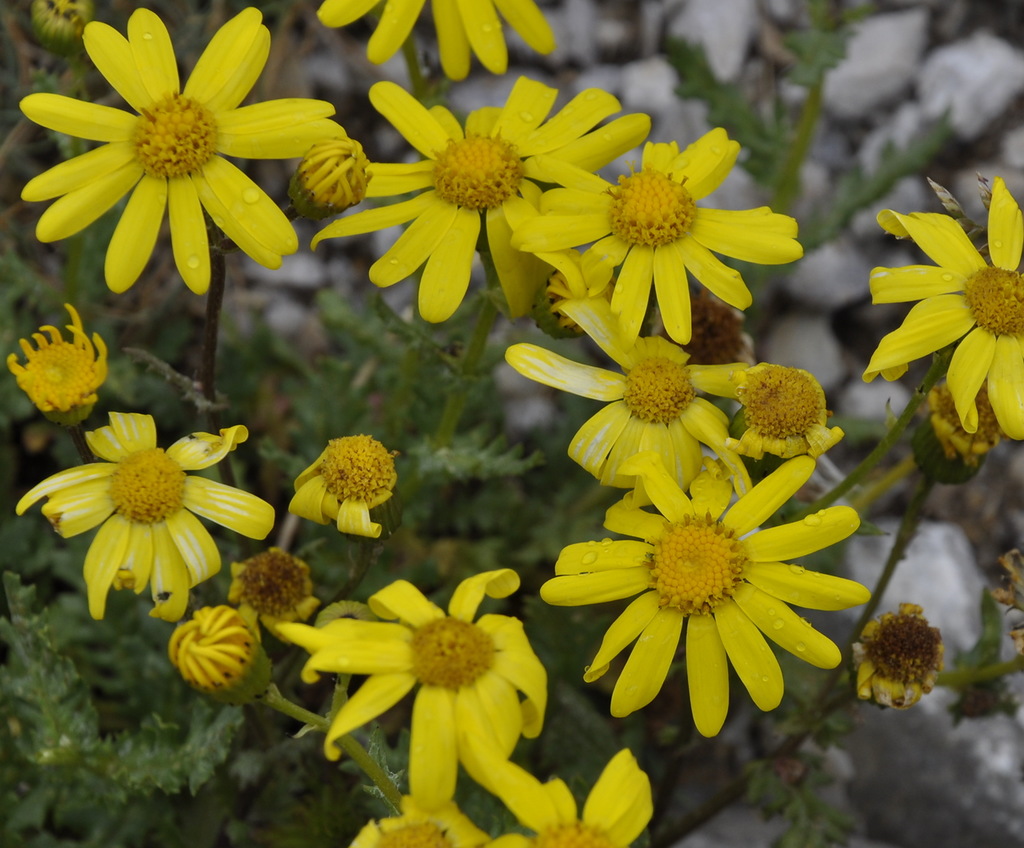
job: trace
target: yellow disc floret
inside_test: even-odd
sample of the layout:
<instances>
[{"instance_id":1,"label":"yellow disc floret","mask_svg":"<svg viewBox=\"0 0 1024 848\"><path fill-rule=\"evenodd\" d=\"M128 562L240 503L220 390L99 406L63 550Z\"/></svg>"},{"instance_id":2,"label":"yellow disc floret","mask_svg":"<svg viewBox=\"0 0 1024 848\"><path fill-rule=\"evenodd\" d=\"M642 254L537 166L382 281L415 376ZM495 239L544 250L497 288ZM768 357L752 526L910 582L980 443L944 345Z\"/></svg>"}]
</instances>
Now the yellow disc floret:
<instances>
[{"instance_id":1,"label":"yellow disc floret","mask_svg":"<svg viewBox=\"0 0 1024 848\"><path fill-rule=\"evenodd\" d=\"M499 138L470 136L462 140L451 140L445 149L437 153L434 169L434 180L437 193L444 201L471 209L485 209L497 207L517 193L524 174L524 166L513 145Z\"/></svg>"},{"instance_id":2,"label":"yellow disc floret","mask_svg":"<svg viewBox=\"0 0 1024 848\"><path fill-rule=\"evenodd\" d=\"M216 154L217 128L213 114L199 102L178 94L171 94L159 102L144 110L139 118L134 135L136 157L149 177L174 178L196 173Z\"/></svg>"},{"instance_id":3,"label":"yellow disc floret","mask_svg":"<svg viewBox=\"0 0 1024 848\"><path fill-rule=\"evenodd\" d=\"M494 659L495 647L492 637L477 625L455 618L443 618L428 623L417 628L412 638L413 672L422 684L455 689L470 685L491 668Z\"/></svg>"},{"instance_id":4,"label":"yellow disc floret","mask_svg":"<svg viewBox=\"0 0 1024 848\"><path fill-rule=\"evenodd\" d=\"M675 607L685 615L709 613L722 601L732 595L741 578L743 569L748 560L741 542L735 539L732 530L708 518L693 518L669 525L655 544L650 566L652 586L660 596L659 605Z\"/></svg>"},{"instance_id":5,"label":"yellow disc floret","mask_svg":"<svg viewBox=\"0 0 1024 848\"><path fill-rule=\"evenodd\" d=\"M429 821L407 824L396 828L384 830L380 835L376 848L452 848L452 842L435 823Z\"/></svg>"},{"instance_id":6,"label":"yellow disc floret","mask_svg":"<svg viewBox=\"0 0 1024 848\"><path fill-rule=\"evenodd\" d=\"M660 171L646 169L642 172L619 177L618 187L611 190L613 200L610 210L611 232L631 244L655 247L675 241L687 234L696 214L695 202L686 188Z\"/></svg>"},{"instance_id":7,"label":"yellow disc floret","mask_svg":"<svg viewBox=\"0 0 1024 848\"><path fill-rule=\"evenodd\" d=\"M1024 280L1019 273L995 267L987 267L973 274L965 284L964 295L976 324L995 335L1024 336Z\"/></svg>"},{"instance_id":8,"label":"yellow disc floret","mask_svg":"<svg viewBox=\"0 0 1024 848\"><path fill-rule=\"evenodd\" d=\"M331 440L321 462L320 472L328 491L341 501L351 498L365 502L371 507L380 504L389 497L397 480L393 453L388 451L380 442L368 435L356 435Z\"/></svg>"},{"instance_id":9,"label":"yellow disc floret","mask_svg":"<svg viewBox=\"0 0 1024 848\"><path fill-rule=\"evenodd\" d=\"M632 414L641 420L664 424L676 419L684 412L694 398L695 394L686 365L665 357L652 357L643 359L628 372L623 399Z\"/></svg>"},{"instance_id":10,"label":"yellow disc floret","mask_svg":"<svg viewBox=\"0 0 1024 848\"><path fill-rule=\"evenodd\" d=\"M572 823L553 825L543 829L534 839L534 848L614 848L614 843L604 832L583 822L577 821Z\"/></svg>"},{"instance_id":11,"label":"yellow disc floret","mask_svg":"<svg viewBox=\"0 0 1024 848\"><path fill-rule=\"evenodd\" d=\"M135 452L119 461L111 478L110 493L116 512L130 521L147 524L160 522L182 509L186 475L182 468L160 448L152 448Z\"/></svg>"}]
</instances>

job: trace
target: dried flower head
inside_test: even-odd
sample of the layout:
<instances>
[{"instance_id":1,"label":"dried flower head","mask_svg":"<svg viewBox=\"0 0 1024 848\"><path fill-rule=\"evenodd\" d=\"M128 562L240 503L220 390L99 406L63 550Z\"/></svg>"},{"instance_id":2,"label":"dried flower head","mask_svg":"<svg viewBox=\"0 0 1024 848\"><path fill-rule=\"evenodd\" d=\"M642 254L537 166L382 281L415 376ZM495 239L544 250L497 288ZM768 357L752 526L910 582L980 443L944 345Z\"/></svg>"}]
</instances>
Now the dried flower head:
<instances>
[{"instance_id":1,"label":"dried flower head","mask_svg":"<svg viewBox=\"0 0 1024 848\"><path fill-rule=\"evenodd\" d=\"M321 602L312 595L313 589L309 566L302 560L276 547L272 547L266 551L231 565L232 582L228 594L228 602L239 605L242 615L257 616L266 627L276 634L276 623L284 621L306 621Z\"/></svg>"},{"instance_id":2,"label":"dried flower head","mask_svg":"<svg viewBox=\"0 0 1024 848\"><path fill-rule=\"evenodd\" d=\"M911 707L933 689L938 673L943 667L944 647L939 629L929 625L919 604L901 603L897 614L887 613L865 625L859 642L854 645L854 659L857 669L857 694L860 699L872 699L881 705L902 709Z\"/></svg>"}]
</instances>

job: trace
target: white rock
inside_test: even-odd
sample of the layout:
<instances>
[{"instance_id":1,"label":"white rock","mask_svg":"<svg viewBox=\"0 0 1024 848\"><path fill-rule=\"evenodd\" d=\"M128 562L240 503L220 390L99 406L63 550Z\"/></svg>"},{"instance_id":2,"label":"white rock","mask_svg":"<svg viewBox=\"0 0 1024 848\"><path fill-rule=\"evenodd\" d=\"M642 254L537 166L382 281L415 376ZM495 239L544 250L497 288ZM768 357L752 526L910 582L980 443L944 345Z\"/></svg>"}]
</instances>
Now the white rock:
<instances>
[{"instance_id":1,"label":"white rock","mask_svg":"<svg viewBox=\"0 0 1024 848\"><path fill-rule=\"evenodd\" d=\"M898 150L910 147L916 139L922 135L926 124L932 124L931 120L927 119L921 105L912 100L899 105L882 123L866 136L857 153L857 158L862 169L869 174L876 171L889 145Z\"/></svg>"},{"instance_id":2,"label":"white rock","mask_svg":"<svg viewBox=\"0 0 1024 848\"><path fill-rule=\"evenodd\" d=\"M674 93L679 81L677 72L663 56L656 56L623 65L621 69L620 99L624 112L641 112L650 115L652 122L650 140L660 142L676 141L683 147L700 137L711 128L707 121L707 105L700 101L690 99L682 100Z\"/></svg>"},{"instance_id":3,"label":"white rock","mask_svg":"<svg viewBox=\"0 0 1024 848\"><path fill-rule=\"evenodd\" d=\"M702 46L709 65L716 78L723 81L734 81L738 79L758 23L757 5L755 0L690 0L668 25L668 36Z\"/></svg>"},{"instance_id":4,"label":"white rock","mask_svg":"<svg viewBox=\"0 0 1024 848\"><path fill-rule=\"evenodd\" d=\"M861 21L848 43L846 57L825 77L824 102L828 112L843 118L861 117L895 97L911 83L918 68L927 39L928 11L918 8L902 12L876 15Z\"/></svg>"},{"instance_id":5,"label":"white rock","mask_svg":"<svg viewBox=\"0 0 1024 848\"><path fill-rule=\"evenodd\" d=\"M868 280L871 267L862 248L846 238L841 237L806 255L796 264L794 272L786 278L784 289L800 304L825 311L833 311L863 298L868 291Z\"/></svg>"},{"instance_id":6,"label":"white rock","mask_svg":"<svg viewBox=\"0 0 1024 848\"><path fill-rule=\"evenodd\" d=\"M879 377L869 384L858 378L852 379L837 397L834 411L840 415L874 421L885 422L890 412L897 416L910 399L910 391L900 382L889 382Z\"/></svg>"},{"instance_id":7,"label":"white rock","mask_svg":"<svg viewBox=\"0 0 1024 848\"><path fill-rule=\"evenodd\" d=\"M979 31L970 36L935 50L926 58L919 77L918 91L926 116L937 119L949 109L954 134L961 140L972 140L980 136L992 120L1001 115L1015 97L1024 90L1024 54L1005 41L991 34Z\"/></svg>"},{"instance_id":8,"label":"white rock","mask_svg":"<svg viewBox=\"0 0 1024 848\"><path fill-rule=\"evenodd\" d=\"M827 392L846 376L846 369L839 344L826 318L816 314L793 312L770 324L768 339L759 355L764 361L801 368L813 374Z\"/></svg>"},{"instance_id":9,"label":"white rock","mask_svg":"<svg viewBox=\"0 0 1024 848\"><path fill-rule=\"evenodd\" d=\"M956 651L969 649L976 641L980 632L979 603L984 584L979 575L973 551L965 533L959 526L950 523L924 521L920 525L882 598L879 613L896 611L901 602L920 604L930 624L941 629L948 657L952 658ZM854 536L849 541L846 554L847 575L870 588L875 584L892 546L898 526L897 519L882 519L877 523L889 535L881 536Z\"/></svg>"},{"instance_id":10,"label":"white rock","mask_svg":"<svg viewBox=\"0 0 1024 848\"><path fill-rule=\"evenodd\" d=\"M317 289L323 287L327 281L326 270L321 260L311 253L304 251L283 257L281 267L277 269L269 269L250 260L245 260L246 278L263 285L288 287L298 289Z\"/></svg>"},{"instance_id":11,"label":"white rock","mask_svg":"<svg viewBox=\"0 0 1024 848\"><path fill-rule=\"evenodd\" d=\"M1019 169L1024 168L1024 126L1020 126L1006 134L1003 138L1001 148L1002 157L1010 167Z\"/></svg>"}]
</instances>

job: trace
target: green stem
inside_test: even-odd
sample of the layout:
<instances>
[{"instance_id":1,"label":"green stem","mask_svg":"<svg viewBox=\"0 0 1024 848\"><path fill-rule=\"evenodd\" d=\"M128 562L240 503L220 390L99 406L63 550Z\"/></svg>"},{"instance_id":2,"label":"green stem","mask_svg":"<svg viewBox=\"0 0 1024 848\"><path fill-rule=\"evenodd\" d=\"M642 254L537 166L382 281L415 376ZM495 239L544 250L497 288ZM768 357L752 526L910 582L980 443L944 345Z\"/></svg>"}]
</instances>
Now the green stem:
<instances>
[{"instance_id":1,"label":"green stem","mask_svg":"<svg viewBox=\"0 0 1024 848\"><path fill-rule=\"evenodd\" d=\"M84 465L97 461L85 439L84 430L81 423L66 427Z\"/></svg>"},{"instance_id":2,"label":"green stem","mask_svg":"<svg viewBox=\"0 0 1024 848\"><path fill-rule=\"evenodd\" d=\"M824 495L797 512L790 520L797 520L831 505L853 488L862 482L898 441L932 388L945 374L948 369L952 351L952 347L934 354L932 363L922 382L912 395L902 412L876 446L846 478Z\"/></svg>"},{"instance_id":3,"label":"green stem","mask_svg":"<svg viewBox=\"0 0 1024 848\"><path fill-rule=\"evenodd\" d=\"M857 495L849 499L849 505L862 515L866 513L874 502L915 470L917 466L913 455L908 455Z\"/></svg>"},{"instance_id":4,"label":"green stem","mask_svg":"<svg viewBox=\"0 0 1024 848\"><path fill-rule=\"evenodd\" d=\"M402 45L402 52L408 72L413 96L422 103L427 99L430 93L430 86L422 71L418 53L415 42L414 33L410 31L409 35Z\"/></svg>"},{"instance_id":5,"label":"green stem","mask_svg":"<svg viewBox=\"0 0 1024 848\"><path fill-rule=\"evenodd\" d=\"M486 347L487 341L499 310L491 297L485 296L470 340L461 359L460 376L460 385L448 395L433 441L436 447L449 447L452 442L467 399L469 380L474 376ZM493 267L487 255L482 253L484 264L490 274Z\"/></svg>"},{"instance_id":6,"label":"green stem","mask_svg":"<svg viewBox=\"0 0 1024 848\"><path fill-rule=\"evenodd\" d=\"M200 386L204 397L211 405L216 403L216 364L220 316L222 310L225 288L226 270L224 254L211 243L210 248L210 285L207 293L206 314L199 378ZM207 419L211 432L217 433L220 428L220 417L217 409L210 407L207 412Z\"/></svg>"},{"instance_id":7,"label":"green stem","mask_svg":"<svg viewBox=\"0 0 1024 848\"><path fill-rule=\"evenodd\" d=\"M788 212L800 190L800 173L821 115L823 81L809 88L802 110L799 122L777 182L774 196L770 205L774 211L784 214Z\"/></svg>"},{"instance_id":8,"label":"green stem","mask_svg":"<svg viewBox=\"0 0 1024 848\"><path fill-rule=\"evenodd\" d=\"M334 596L330 603L334 603L351 598L355 590L359 586L369 569L378 559L384 547L382 541L367 538L355 542L356 549L354 559L354 563L349 578Z\"/></svg>"},{"instance_id":9,"label":"green stem","mask_svg":"<svg viewBox=\"0 0 1024 848\"><path fill-rule=\"evenodd\" d=\"M1018 655L1010 660L976 668L959 669L940 673L937 678L937 685L955 688L960 688L992 680L1002 676L1024 670L1024 655Z\"/></svg>"},{"instance_id":10,"label":"green stem","mask_svg":"<svg viewBox=\"0 0 1024 848\"><path fill-rule=\"evenodd\" d=\"M339 745L351 758L377 787L396 813L400 811L402 796L400 790L360 743L351 736L346 734L336 740ZM325 734L330 728L330 720L303 708L284 697L275 685L271 685L261 701L265 705L301 722Z\"/></svg>"}]
</instances>

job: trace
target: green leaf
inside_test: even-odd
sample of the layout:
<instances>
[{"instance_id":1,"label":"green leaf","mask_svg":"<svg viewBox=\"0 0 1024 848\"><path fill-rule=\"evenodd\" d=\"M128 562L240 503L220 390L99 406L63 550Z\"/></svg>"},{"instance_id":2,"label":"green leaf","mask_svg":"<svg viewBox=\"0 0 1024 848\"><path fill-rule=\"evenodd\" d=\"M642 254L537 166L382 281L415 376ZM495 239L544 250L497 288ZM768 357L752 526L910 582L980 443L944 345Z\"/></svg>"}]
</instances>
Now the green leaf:
<instances>
[{"instance_id":1,"label":"green leaf","mask_svg":"<svg viewBox=\"0 0 1024 848\"><path fill-rule=\"evenodd\" d=\"M488 442L486 433L481 428L470 433L458 435L450 447L436 448L427 440L420 441L409 450L410 458L417 462L421 473L426 477L439 475L450 480L483 480L497 477L516 476L543 463L543 454L537 450L524 458L521 445L508 448L503 436Z\"/></svg>"}]
</instances>

